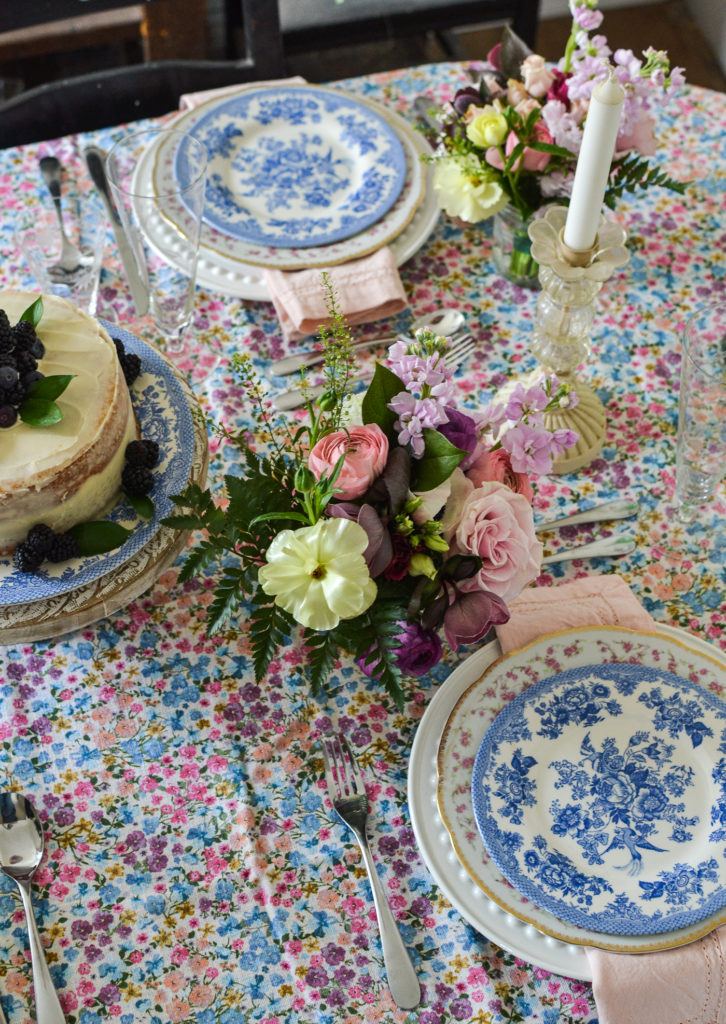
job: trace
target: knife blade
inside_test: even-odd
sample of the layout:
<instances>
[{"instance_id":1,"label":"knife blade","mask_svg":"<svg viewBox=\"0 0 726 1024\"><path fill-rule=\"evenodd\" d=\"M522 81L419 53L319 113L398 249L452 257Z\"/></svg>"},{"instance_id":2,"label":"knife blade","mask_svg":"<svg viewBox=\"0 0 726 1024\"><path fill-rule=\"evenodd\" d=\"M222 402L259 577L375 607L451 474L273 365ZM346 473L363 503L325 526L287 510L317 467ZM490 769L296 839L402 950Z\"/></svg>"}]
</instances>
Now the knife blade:
<instances>
[{"instance_id":1,"label":"knife blade","mask_svg":"<svg viewBox=\"0 0 726 1024\"><path fill-rule=\"evenodd\" d=\"M89 173L106 206L137 314L142 317L149 309L149 291L142 278L131 246L126 235L118 212L111 196L105 169L105 154L102 149L93 146L85 149L84 154Z\"/></svg>"}]
</instances>

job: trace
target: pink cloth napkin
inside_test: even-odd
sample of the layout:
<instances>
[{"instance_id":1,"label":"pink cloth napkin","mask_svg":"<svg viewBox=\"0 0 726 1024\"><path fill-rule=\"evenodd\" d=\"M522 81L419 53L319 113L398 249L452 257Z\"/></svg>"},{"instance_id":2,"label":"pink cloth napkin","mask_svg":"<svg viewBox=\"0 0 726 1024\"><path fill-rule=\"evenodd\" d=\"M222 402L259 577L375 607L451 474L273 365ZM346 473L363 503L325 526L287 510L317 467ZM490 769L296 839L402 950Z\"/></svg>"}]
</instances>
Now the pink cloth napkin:
<instances>
[{"instance_id":1,"label":"pink cloth napkin","mask_svg":"<svg viewBox=\"0 0 726 1024\"><path fill-rule=\"evenodd\" d=\"M372 254L357 260L324 268L332 285L339 308L350 325L365 323L392 316L407 307L407 299L391 249L383 247ZM287 272L265 268L264 277L284 333L288 340L298 340L315 333L321 324L330 324L330 319L325 304L326 295L322 280L322 267L306 270Z\"/></svg>"},{"instance_id":2,"label":"pink cloth napkin","mask_svg":"<svg viewBox=\"0 0 726 1024\"><path fill-rule=\"evenodd\" d=\"M726 925L706 936L681 948L645 954L619 954L592 948L586 949L593 976L593 988L600 1024L726 1024ZM638 602L623 579L616 575L586 577L552 587L529 588L510 604L511 620L497 629L500 646L506 651L525 645L540 635L585 625L606 624L645 630L654 628L653 620Z\"/></svg>"},{"instance_id":3,"label":"pink cloth napkin","mask_svg":"<svg viewBox=\"0 0 726 1024\"><path fill-rule=\"evenodd\" d=\"M250 85L262 87L274 85L287 85L306 84L306 80L300 76L294 76L289 78L263 81L252 83L240 83L194 93L181 95L179 102L179 110L183 111L192 109L212 98L222 97L235 93L241 88Z\"/></svg>"}]
</instances>

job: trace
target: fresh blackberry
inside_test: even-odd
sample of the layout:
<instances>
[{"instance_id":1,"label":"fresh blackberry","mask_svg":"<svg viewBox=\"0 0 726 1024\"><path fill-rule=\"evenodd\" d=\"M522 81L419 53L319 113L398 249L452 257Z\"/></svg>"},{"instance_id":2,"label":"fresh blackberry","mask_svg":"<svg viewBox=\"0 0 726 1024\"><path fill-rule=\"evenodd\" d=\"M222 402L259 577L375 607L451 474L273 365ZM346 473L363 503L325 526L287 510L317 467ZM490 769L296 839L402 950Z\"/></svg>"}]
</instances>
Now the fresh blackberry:
<instances>
[{"instance_id":1,"label":"fresh blackberry","mask_svg":"<svg viewBox=\"0 0 726 1024\"><path fill-rule=\"evenodd\" d=\"M26 350L21 350L16 353L16 359L18 372L22 375L26 373L34 371L38 368L37 360Z\"/></svg>"},{"instance_id":2,"label":"fresh blackberry","mask_svg":"<svg viewBox=\"0 0 726 1024\"><path fill-rule=\"evenodd\" d=\"M0 353L10 352L14 346L15 342L13 336L12 330L6 312L0 309Z\"/></svg>"},{"instance_id":3,"label":"fresh blackberry","mask_svg":"<svg viewBox=\"0 0 726 1024\"><path fill-rule=\"evenodd\" d=\"M12 329L16 349L25 350L29 349L37 339L37 335L34 326L28 321L20 320Z\"/></svg>"},{"instance_id":4,"label":"fresh blackberry","mask_svg":"<svg viewBox=\"0 0 726 1024\"><path fill-rule=\"evenodd\" d=\"M16 354L14 351L11 351L0 354L0 366L8 366L17 369L18 365L18 359Z\"/></svg>"},{"instance_id":5,"label":"fresh blackberry","mask_svg":"<svg viewBox=\"0 0 726 1024\"><path fill-rule=\"evenodd\" d=\"M141 361L139 356L133 353L127 353L121 360L121 366L127 385L131 386L141 371Z\"/></svg>"},{"instance_id":6,"label":"fresh blackberry","mask_svg":"<svg viewBox=\"0 0 726 1024\"><path fill-rule=\"evenodd\" d=\"M17 369L9 365L5 364L6 365L0 365L0 388L1 388L7 391L14 387L19 382L19 374Z\"/></svg>"},{"instance_id":7,"label":"fresh blackberry","mask_svg":"<svg viewBox=\"0 0 726 1024\"><path fill-rule=\"evenodd\" d=\"M40 523L33 526L28 533L24 544L36 553L41 560L46 556L56 538L56 534L50 527L43 523Z\"/></svg>"},{"instance_id":8,"label":"fresh blackberry","mask_svg":"<svg viewBox=\"0 0 726 1024\"><path fill-rule=\"evenodd\" d=\"M3 389L0 394L4 403L12 406L19 407L26 397L26 388L19 382L9 389Z\"/></svg>"},{"instance_id":9,"label":"fresh blackberry","mask_svg":"<svg viewBox=\"0 0 726 1024\"><path fill-rule=\"evenodd\" d=\"M159 445L155 441L149 440L140 440L131 442L126 446L125 457L126 461L130 464L142 466L151 469L157 464L159 457Z\"/></svg>"},{"instance_id":10,"label":"fresh blackberry","mask_svg":"<svg viewBox=\"0 0 726 1024\"><path fill-rule=\"evenodd\" d=\"M78 544L74 537L70 534L66 533L61 535L55 535L47 554L48 560L54 563L66 561L79 556L79 549Z\"/></svg>"},{"instance_id":11,"label":"fresh blackberry","mask_svg":"<svg viewBox=\"0 0 726 1024\"><path fill-rule=\"evenodd\" d=\"M17 412L13 405L7 404L2 404L0 407L0 428L8 428L14 425L17 420Z\"/></svg>"},{"instance_id":12,"label":"fresh blackberry","mask_svg":"<svg viewBox=\"0 0 726 1024\"><path fill-rule=\"evenodd\" d=\"M114 344L119 360L122 360L125 355L125 348L122 342L117 338L113 339Z\"/></svg>"},{"instance_id":13,"label":"fresh blackberry","mask_svg":"<svg viewBox=\"0 0 726 1024\"><path fill-rule=\"evenodd\" d=\"M129 494L134 496L147 494L152 490L154 481L152 473L150 469L144 466L131 464L127 463L122 473L122 486Z\"/></svg>"},{"instance_id":14,"label":"fresh blackberry","mask_svg":"<svg viewBox=\"0 0 726 1024\"><path fill-rule=\"evenodd\" d=\"M35 551L25 543L21 543L15 550L14 555L14 562L15 566L20 572L27 573L33 573L37 571L42 561Z\"/></svg>"}]
</instances>

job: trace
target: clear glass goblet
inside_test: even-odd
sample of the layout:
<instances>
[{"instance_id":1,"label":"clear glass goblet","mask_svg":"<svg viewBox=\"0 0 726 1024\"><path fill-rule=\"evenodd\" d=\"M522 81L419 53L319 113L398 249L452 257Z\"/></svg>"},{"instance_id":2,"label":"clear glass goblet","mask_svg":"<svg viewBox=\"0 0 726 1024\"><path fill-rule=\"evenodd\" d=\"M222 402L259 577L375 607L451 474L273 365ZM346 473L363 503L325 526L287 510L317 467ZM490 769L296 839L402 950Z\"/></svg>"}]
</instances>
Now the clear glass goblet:
<instances>
[{"instance_id":1,"label":"clear glass goblet","mask_svg":"<svg viewBox=\"0 0 726 1024\"><path fill-rule=\"evenodd\" d=\"M162 348L194 385L204 381L219 362L220 352L218 345L195 338L192 328L197 264L206 186L207 154L206 147L190 134L172 129L149 129L133 133L120 141L108 152L107 173L113 197L149 297L149 313L164 337Z\"/></svg>"}]
</instances>

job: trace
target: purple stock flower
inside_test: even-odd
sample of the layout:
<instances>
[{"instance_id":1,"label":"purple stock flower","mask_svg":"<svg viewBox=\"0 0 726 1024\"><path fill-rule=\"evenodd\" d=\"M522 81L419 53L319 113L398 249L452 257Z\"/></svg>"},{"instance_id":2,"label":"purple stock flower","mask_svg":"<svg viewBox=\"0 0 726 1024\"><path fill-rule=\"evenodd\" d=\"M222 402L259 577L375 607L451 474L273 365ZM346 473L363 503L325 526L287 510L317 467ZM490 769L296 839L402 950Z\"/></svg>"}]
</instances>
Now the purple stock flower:
<instances>
[{"instance_id":1,"label":"purple stock flower","mask_svg":"<svg viewBox=\"0 0 726 1024\"><path fill-rule=\"evenodd\" d=\"M506 623L510 616L505 602L496 595L488 591L473 591L458 594L454 603L449 606L444 615L444 630L447 642L453 651L460 645L473 643L485 636L492 626Z\"/></svg>"},{"instance_id":2,"label":"purple stock flower","mask_svg":"<svg viewBox=\"0 0 726 1024\"><path fill-rule=\"evenodd\" d=\"M512 468L515 472L522 473L533 472L537 474L544 474L550 471L552 463L551 446L552 434L542 426L521 422L505 432L501 439L502 446L509 454Z\"/></svg>"},{"instance_id":3,"label":"purple stock flower","mask_svg":"<svg viewBox=\"0 0 726 1024\"><path fill-rule=\"evenodd\" d=\"M601 24L604 18L602 11L595 9L591 9L585 6L576 6L573 11L573 19L580 28L587 32L597 29Z\"/></svg>"},{"instance_id":4,"label":"purple stock flower","mask_svg":"<svg viewBox=\"0 0 726 1024\"><path fill-rule=\"evenodd\" d=\"M537 384L527 388L518 383L513 390L506 405L506 419L519 420L533 413L539 412L545 409L549 401L546 391L541 385Z\"/></svg>"},{"instance_id":5,"label":"purple stock flower","mask_svg":"<svg viewBox=\"0 0 726 1024\"><path fill-rule=\"evenodd\" d=\"M403 446L411 444L412 453L414 458L421 458L424 452L423 428L435 428L446 420L446 413L441 404L432 398L418 399L408 392L404 390L394 397L388 406L399 417L393 427L398 431L398 443Z\"/></svg>"}]
</instances>

